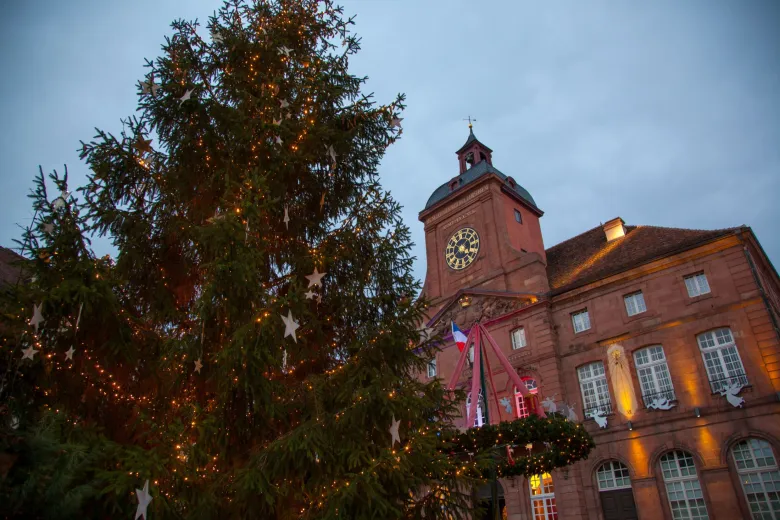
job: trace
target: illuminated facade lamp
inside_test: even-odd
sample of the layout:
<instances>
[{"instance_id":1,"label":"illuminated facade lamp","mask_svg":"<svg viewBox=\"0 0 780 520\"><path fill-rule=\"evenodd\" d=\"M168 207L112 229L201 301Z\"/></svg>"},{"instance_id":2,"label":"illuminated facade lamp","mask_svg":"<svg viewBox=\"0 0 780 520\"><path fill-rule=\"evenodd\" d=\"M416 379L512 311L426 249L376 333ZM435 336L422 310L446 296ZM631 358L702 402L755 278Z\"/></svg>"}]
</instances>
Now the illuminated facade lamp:
<instances>
[{"instance_id":1,"label":"illuminated facade lamp","mask_svg":"<svg viewBox=\"0 0 780 520\"><path fill-rule=\"evenodd\" d=\"M695 407L694 411L697 418L701 417L701 412L699 407Z\"/></svg>"},{"instance_id":2,"label":"illuminated facade lamp","mask_svg":"<svg viewBox=\"0 0 780 520\"><path fill-rule=\"evenodd\" d=\"M465 308L471 305L471 300L472 302L471 296L467 295L463 295L459 300L459 302L462 308Z\"/></svg>"},{"instance_id":3,"label":"illuminated facade lamp","mask_svg":"<svg viewBox=\"0 0 780 520\"><path fill-rule=\"evenodd\" d=\"M631 421L627 421L627 426L629 431L631 431L633 430L633 426Z\"/></svg>"}]
</instances>

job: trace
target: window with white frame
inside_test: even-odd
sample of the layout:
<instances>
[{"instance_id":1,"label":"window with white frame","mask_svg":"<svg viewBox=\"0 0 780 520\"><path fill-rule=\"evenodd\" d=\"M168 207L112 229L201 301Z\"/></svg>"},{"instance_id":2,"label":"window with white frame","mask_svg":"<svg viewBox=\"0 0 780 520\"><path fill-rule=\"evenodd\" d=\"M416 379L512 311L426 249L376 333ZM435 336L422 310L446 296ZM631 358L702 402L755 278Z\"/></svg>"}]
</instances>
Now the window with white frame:
<instances>
[{"instance_id":1,"label":"window with white frame","mask_svg":"<svg viewBox=\"0 0 780 520\"><path fill-rule=\"evenodd\" d=\"M541 475L534 475L529 478L529 482L531 499L531 507L533 516L533 520L558 520L557 508L555 499L554 488L552 477L548 472Z\"/></svg>"},{"instance_id":2,"label":"window with white frame","mask_svg":"<svg viewBox=\"0 0 780 520\"><path fill-rule=\"evenodd\" d=\"M628 469L625 465L618 461L613 460L605 463L600 466L597 471L597 478L599 491L608 491L620 489L631 489L631 483Z\"/></svg>"},{"instance_id":3,"label":"window with white frame","mask_svg":"<svg viewBox=\"0 0 780 520\"><path fill-rule=\"evenodd\" d=\"M732 448L731 452L753 520L780 520L780 471L771 446L766 441L753 438L739 442Z\"/></svg>"},{"instance_id":4,"label":"window with white frame","mask_svg":"<svg viewBox=\"0 0 780 520\"><path fill-rule=\"evenodd\" d=\"M610 414L612 410L607 381L603 362L597 361L578 368L578 376L583 399L583 414L593 411L600 410L606 414Z\"/></svg>"},{"instance_id":5,"label":"window with white frame","mask_svg":"<svg viewBox=\"0 0 780 520\"><path fill-rule=\"evenodd\" d=\"M515 328L511 333L512 349L515 350L525 347L527 345L525 331L523 327Z\"/></svg>"},{"instance_id":6,"label":"window with white frame","mask_svg":"<svg viewBox=\"0 0 780 520\"><path fill-rule=\"evenodd\" d=\"M515 395L517 418L524 418L529 416L532 410L531 399L527 398L515 387ZM530 394L535 395L538 393L538 389L537 382L533 379L524 377L523 382Z\"/></svg>"},{"instance_id":7,"label":"window with white frame","mask_svg":"<svg viewBox=\"0 0 780 520\"><path fill-rule=\"evenodd\" d=\"M664 400L672 401L676 399L673 386L662 346L656 345L640 349L635 352L634 356L637 373L640 383L645 408L657 400Z\"/></svg>"},{"instance_id":8,"label":"window with white frame","mask_svg":"<svg viewBox=\"0 0 780 520\"><path fill-rule=\"evenodd\" d=\"M590 329L591 325L590 324L589 314L587 310L584 310L571 314L574 332L577 333Z\"/></svg>"},{"instance_id":9,"label":"window with white frame","mask_svg":"<svg viewBox=\"0 0 780 520\"><path fill-rule=\"evenodd\" d=\"M431 378L436 377L437 373L437 363L435 358L430 361L429 362L427 366L427 374L429 378Z\"/></svg>"},{"instance_id":10,"label":"window with white frame","mask_svg":"<svg viewBox=\"0 0 780 520\"><path fill-rule=\"evenodd\" d=\"M709 518L692 456L687 452L676 450L665 454L660 458L660 463L668 500L672 514L673 519L705 520Z\"/></svg>"},{"instance_id":11,"label":"window with white frame","mask_svg":"<svg viewBox=\"0 0 780 520\"><path fill-rule=\"evenodd\" d=\"M624 296L624 301L626 309L628 316L633 316L645 312L646 310L645 300L641 291L640 291Z\"/></svg>"},{"instance_id":12,"label":"window with white frame","mask_svg":"<svg viewBox=\"0 0 780 520\"><path fill-rule=\"evenodd\" d=\"M727 328L720 328L700 334L697 339L705 364L712 392L716 393L733 385L747 385L748 381L731 330Z\"/></svg>"},{"instance_id":13,"label":"window with white frame","mask_svg":"<svg viewBox=\"0 0 780 520\"><path fill-rule=\"evenodd\" d=\"M696 297L705 294L710 293L710 289L706 275L703 272L684 277L685 283L689 297Z\"/></svg>"},{"instance_id":14,"label":"window with white frame","mask_svg":"<svg viewBox=\"0 0 780 520\"><path fill-rule=\"evenodd\" d=\"M473 427L481 427L484 423L484 418L482 409L483 399L482 391L480 389L478 396L478 401L476 405L476 411L474 417ZM471 392L469 392L466 401L466 416L467 418L471 407Z\"/></svg>"},{"instance_id":15,"label":"window with white frame","mask_svg":"<svg viewBox=\"0 0 780 520\"><path fill-rule=\"evenodd\" d=\"M469 347L468 358L470 365L473 365L474 361L474 343L472 343Z\"/></svg>"}]
</instances>

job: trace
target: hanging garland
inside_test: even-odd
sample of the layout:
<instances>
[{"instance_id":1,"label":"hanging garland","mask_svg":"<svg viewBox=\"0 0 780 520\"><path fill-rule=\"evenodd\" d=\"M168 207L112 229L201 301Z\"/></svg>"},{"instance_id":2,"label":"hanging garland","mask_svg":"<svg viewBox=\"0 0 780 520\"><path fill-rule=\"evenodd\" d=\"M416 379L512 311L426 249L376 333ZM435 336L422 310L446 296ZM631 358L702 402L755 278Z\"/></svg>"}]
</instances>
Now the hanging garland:
<instances>
[{"instance_id":1,"label":"hanging garland","mask_svg":"<svg viewBox=\"0 0 780 520\"><path fill-rule=\"evenodd\" d=\"M546 419L535 415L513 421L473 428L452 438L448 447L450 454L466 453L475 454L491 450L497 453L496 464L481 470L481 477L489 478L494 467L498 477L505 477L523 475L527 477L545 473L557 468L568 466L580 460L585 460L596 444L581 424L572 422L558 414L550 414Z\"/></svg>"}]
</instances>

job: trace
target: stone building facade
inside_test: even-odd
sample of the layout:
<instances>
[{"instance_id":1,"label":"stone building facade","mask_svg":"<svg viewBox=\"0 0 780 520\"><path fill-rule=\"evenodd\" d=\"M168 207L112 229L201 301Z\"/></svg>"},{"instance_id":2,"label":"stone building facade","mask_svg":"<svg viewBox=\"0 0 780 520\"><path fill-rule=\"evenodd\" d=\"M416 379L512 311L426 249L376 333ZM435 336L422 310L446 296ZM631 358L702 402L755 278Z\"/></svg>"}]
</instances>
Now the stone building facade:
<instances>
[{"instance_id":1,"label":"stone building facade","mask_svg":"<svg viewBox=\"0 0 780 520\"><path fill-rule=\"evenodd\" d=\"M545 250L539 220L543 214L530 194L513 179L492 166L492 151L471 133L458 154L460 173L436 190L419 216L425 227L427 270L424 292L431 302L428 326L445 336L445 343L423 377L449 379L460 355L450 335L451 320L466 333L478 319L488 330L534 395L578 416L598 445L587 460L545 476L501 480L500 509L508 520L577 519L780 519L780 279L749 226L709 231L626 225L619 217ZM480 402L474 421L510 420L527 413L533 405L517 393L505 372L489 354L499 398L508 397L514 404L510 413L491 398ZM459 382L465 386L471 375L467 368Z\"/></svg>"}]
</instances>

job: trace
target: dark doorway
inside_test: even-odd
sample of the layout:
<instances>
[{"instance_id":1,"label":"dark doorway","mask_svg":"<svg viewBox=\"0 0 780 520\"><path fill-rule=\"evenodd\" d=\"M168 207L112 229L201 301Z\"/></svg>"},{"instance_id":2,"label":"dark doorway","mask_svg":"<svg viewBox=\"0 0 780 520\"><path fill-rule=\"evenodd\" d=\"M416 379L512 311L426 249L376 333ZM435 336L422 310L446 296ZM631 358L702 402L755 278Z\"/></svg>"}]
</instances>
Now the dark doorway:
<instances>
[{"instance_id":1,"label":"dark doorway","mask_svg":"<svg viewBox=\"0 0 780 520\"><path fill-rule=\"evenodd\" d=\"M494 508L491 499L491 485L487 484L478 489L477 494L477 498L479 505L482 509L481 516L475 516L473 520L494 520ZM498 499L497 509L499 514L497 518L504 520L506 519L506 507L503 493L503 489L500 483L497 483Z\"/></svg>"},{"instance_id":2,"label":"dark doorway","mask_svg":"<svg viewBox=\"0 0 780 520\"><path fill-rule=\"evenodd\" d=\"M600 492L600 497L605 520L638 520L632 489L624 489Z\"/></svg>"}]
</instances>

